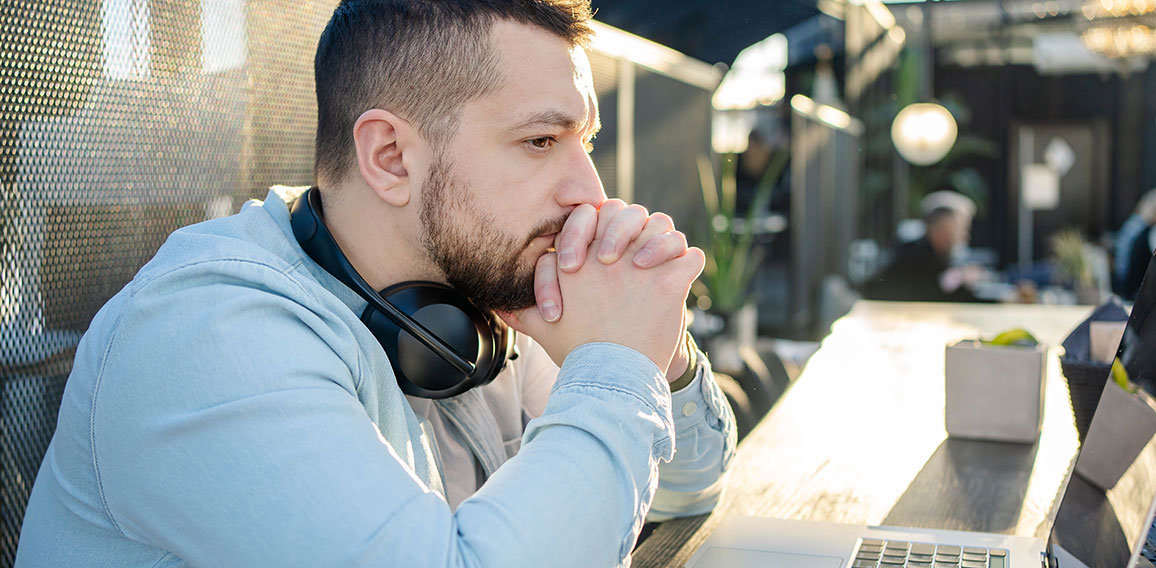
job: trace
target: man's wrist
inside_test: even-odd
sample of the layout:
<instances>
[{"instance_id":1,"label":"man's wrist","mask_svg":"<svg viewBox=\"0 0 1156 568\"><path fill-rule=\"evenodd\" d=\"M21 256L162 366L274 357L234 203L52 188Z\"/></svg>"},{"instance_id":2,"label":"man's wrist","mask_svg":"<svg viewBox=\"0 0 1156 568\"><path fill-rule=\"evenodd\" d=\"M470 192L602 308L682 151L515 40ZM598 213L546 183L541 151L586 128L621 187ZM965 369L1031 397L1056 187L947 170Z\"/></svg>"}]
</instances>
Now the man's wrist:
<instances>
[{"instance_id":1,"label":"man's wrist","mask_svg":"<svg viewBox=\"0 0 1156 568\"><path fill-rule=\"evenodd\" d=\"M687 355L687 364L684 370L675 379L670 381L670 388L672 392L680 390L689 385L695 377L697 364L697 346L691 334L688 331L684 333L684 343L680 350L685 347ZM670 371L677 371L677 369L670 368L667 375L668 379L671 377Z\"/></svg>"}]
</instances>

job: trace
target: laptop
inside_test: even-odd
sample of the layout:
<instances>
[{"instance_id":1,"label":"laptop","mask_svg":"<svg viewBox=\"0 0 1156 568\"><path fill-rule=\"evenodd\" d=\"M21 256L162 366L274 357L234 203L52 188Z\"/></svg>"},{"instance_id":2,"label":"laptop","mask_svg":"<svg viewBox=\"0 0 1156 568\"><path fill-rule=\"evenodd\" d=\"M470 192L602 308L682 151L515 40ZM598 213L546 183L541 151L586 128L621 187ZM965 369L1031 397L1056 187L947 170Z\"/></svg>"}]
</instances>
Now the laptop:
<instances>
[{"instance_id":1,"label":"laptop","mask_svg":"<svg viewBox=\"0 0 1156 568\"><path fill-rule=\"evenodd\" d=\"M1095 568L1152 568L1156 555L1149 537L1156 511L1156 267L1156 257L1150 263L1117 353L1138 389L1130 398L1140 403L1121 408L1122 389L1110 379L1105 385L1086 437L1052 512L1052 525L1047 539L973 532L856 525L740 516L727 517L684 566L688 568ZM1131 450L1116 451L1112 446L1131 439Z\"/></svg>"}]
</instances>

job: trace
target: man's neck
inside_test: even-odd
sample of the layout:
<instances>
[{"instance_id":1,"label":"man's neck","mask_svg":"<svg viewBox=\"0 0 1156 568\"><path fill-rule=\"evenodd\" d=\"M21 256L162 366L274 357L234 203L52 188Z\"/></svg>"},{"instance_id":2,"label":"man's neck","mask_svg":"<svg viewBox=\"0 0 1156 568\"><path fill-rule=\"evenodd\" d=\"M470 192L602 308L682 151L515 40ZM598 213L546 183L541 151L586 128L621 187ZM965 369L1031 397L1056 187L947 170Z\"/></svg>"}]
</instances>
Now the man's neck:
<instances>
[{"instance_id":1,"label":"man's neck","mask_svg":"<svg viewBox=\"0 0 1156 568\"><path fill-rule=\"evenodd\" d=\"M403 208L396 208L381 201L369 188L349 184L321 187L322 215L326 224L342 251L359 274L377 291L398 283L413 280L441 280L436 269L427 257L419 237L417 215ZM410 203L406 208L418 206Z\"/></svg>"}]
</instances>

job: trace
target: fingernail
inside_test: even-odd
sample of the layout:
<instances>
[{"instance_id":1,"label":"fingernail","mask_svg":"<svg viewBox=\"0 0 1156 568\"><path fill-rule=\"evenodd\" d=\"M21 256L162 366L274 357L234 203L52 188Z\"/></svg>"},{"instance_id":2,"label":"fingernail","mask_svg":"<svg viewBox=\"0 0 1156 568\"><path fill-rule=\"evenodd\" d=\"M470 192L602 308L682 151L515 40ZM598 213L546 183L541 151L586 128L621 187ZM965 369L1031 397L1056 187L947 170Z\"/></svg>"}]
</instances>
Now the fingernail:
<instances>
[{"instance_id":1,"label":"fingernail","mask_svg":"<svg viewBox=\"0 0 1156 568\"><path fill-rule=\"evenodd\" d=\"M558 320L560 315L557 304L551 300L547 300L540 305L539 307L542 317L548 322L554 322Z\"/></svg>"},{"instance_id":2,"label":"fingernail","mask_svg":"<svg viewBox=\"0 0 1156 568\"><path fill-rule=\"evenodd\" d=\"M559 252L558 257L558 261L560 269L567 270L573 268L577 265L576 253L572 250L567 249Z\"/></svg>"},{"instance_id":3,"label":"fingernail","mask_svg":"<svg viewBox=\"0 0 1156 568\"><path fill-rule=\"evenodd\" d=\"M610 262L614 260L614 242L608 239L604 239L600 248L598 256L600 261L606 262Z\"/></svg>"},{"instance_id":4,"label":"fingernail","mask_svg":"<svg viewBox=\"0 0 1156 568\"><path fill-rule=\"evenodd\" d=\"M653 255L651 251L647 249L643 249L636 254L634 258L634 263L639 266L644 267L648 266L653 259Z\"/></svg>"}]
</instances>

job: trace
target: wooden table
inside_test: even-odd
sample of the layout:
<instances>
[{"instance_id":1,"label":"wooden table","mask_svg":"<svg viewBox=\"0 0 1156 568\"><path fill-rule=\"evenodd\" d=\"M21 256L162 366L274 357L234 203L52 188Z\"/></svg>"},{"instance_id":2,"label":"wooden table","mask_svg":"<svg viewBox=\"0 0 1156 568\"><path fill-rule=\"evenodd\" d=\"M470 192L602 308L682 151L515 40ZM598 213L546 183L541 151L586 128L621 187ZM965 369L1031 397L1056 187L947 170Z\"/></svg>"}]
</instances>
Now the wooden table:
<instances>
[{"instance_id":1,"label":"wooden table","mask_svg":"<svg viewBox=\"0 0 1156 568\"><path fill-rule=\"evenodd\" d=\"M1066 388L1057 359L1062 339L1092 312L1089 306L980 305L872 302L861 301L839 321L793 385L739 447L731 468L727 492L713 514L664 522L634 551L634 567L682 566L726 515L748 515L868 524L973 530L1046 538L1048 516L1078 445ZM1049 347L1044 422L1041 438L1033 445L947 439L944 424L944 347L956 340L990 336L1013 327L1025 327Z\"/></svg>"}]
</instances>

